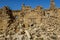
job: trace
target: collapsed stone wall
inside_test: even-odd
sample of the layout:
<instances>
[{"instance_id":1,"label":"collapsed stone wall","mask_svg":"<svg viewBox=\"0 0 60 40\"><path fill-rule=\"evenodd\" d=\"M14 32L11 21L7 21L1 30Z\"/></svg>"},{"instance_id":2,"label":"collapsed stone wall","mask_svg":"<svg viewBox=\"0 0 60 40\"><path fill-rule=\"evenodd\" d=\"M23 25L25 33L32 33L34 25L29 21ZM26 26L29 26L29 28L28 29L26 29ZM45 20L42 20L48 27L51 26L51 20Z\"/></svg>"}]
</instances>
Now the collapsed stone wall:
<instances>
[{"instance_id":1,"label":"collapsed stone wall","mask_svg":"<svg viewBox=\"0 0 60 40\"><path fill-rule=\"evenodd\" d=\"M60 11L58 9L50 10L51 9L46 10L38 9L40 8L38 5L39 8L37 9L32 10L28 11L21 10L21 12L16 16L13 15L12 12L13 14L12 10L11 10L7 7L5 7L3 8L1 13L0 14L0 40L59 40L60 38L60 17L59 19L60 16L58 15ZM29 9L30 9L30 8L29 7ZM55 10L56 10L56 11L55 12ZM58 10L58 11L57 12L57 10ZM18 12L17 11L17 13L18 13Z\"/></svg>"}]
</instances>

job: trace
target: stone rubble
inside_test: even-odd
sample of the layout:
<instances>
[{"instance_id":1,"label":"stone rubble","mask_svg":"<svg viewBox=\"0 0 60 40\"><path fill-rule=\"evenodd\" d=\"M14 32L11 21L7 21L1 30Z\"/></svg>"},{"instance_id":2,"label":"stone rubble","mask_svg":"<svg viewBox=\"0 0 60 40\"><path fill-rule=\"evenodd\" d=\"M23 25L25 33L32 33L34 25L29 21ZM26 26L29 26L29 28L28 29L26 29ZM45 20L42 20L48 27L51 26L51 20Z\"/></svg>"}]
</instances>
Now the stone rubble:
<instances>
[{"instance_id":1,"label":"stone rubble","mask_svg":"<svg viewBox=\"0 0 60 40\"><path fill-rule=\"evenodd\" d=\"M60 9L55 8L54 6L54 2L55 1L51 0L51 4L52 4L50 8L50 9L43 10L41 6L38 6L34 9L30 9L30 6L28 6L22 5L22 7L21 11L13 11L7 7L6 6L0 10L0 40L60 40ZM2 11L1 12L1 10L2 10ZM17 13L18 13L18 14L17 15Z\"/></svg>"}]
</instances>

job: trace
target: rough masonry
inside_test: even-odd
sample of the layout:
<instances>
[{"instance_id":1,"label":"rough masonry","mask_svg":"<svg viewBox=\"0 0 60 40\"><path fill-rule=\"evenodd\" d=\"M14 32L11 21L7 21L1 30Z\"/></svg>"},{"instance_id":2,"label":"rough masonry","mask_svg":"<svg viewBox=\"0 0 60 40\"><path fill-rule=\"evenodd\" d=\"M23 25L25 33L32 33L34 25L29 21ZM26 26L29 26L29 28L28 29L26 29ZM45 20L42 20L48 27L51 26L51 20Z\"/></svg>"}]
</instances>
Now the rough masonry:
<instances>
[{"instance_id":1,"label":"rough masonry","mask_svg":"<svg viewBox=\"0 0 60 40\"><path fill-rule=\"evenodd\" d=\"M55 5L54 0L50 0L50 8L46 9L42 9L44 8L41 6L37 6L36 8L32 9L31 6L25 6L23 3L22 6L21 10L12 10L7 6L2 7L4 8L0 8L0 40L60 40L60 8L55 7Z\"/></svg>"}]
</instances>

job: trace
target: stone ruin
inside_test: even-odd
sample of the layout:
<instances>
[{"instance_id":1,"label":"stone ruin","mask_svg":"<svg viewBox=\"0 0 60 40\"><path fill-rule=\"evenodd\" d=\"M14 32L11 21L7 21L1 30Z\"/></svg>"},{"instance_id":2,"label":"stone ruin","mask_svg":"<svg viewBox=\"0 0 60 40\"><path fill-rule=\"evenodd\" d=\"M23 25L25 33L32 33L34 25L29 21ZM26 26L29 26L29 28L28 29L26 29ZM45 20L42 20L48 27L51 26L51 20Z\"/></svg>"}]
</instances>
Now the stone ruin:
<instances>
[{"instance_id":1,"label":"stone ruin","mask_svg":"<svg viewBox=\"0 0 60 40\"><path fill-rule=\"evenodd\" d=\"M35 7L37 8L31 9L31 7L29 6L25 6L23 3L21 10L11 10L9 7L5 6L4 7L0 9L0 40L60 40L60 8L56 8L55 5L54 0L50 0L50 8L48 9L43 9L43 7L39 6Z\"/></svg>"}]
</instances>

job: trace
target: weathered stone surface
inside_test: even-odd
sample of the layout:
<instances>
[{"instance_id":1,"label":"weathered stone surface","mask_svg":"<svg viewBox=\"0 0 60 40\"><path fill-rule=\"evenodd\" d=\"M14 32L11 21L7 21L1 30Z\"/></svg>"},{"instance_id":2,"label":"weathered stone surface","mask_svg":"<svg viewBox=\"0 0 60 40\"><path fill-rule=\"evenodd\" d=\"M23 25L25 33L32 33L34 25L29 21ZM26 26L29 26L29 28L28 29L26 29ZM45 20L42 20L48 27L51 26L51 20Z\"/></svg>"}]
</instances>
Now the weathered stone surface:
<instances>
[{"instance_id":1,"label":"weathered stone surface","mask_svg":"<svg viewBox=\"0 0 60 40\"><path fill-rule=\"evenodd\" d=\"M60 40L60 9L59 8L55 8L54 0L51 0L51 7L48 9L44 10L41 6L37 6L35 9L31 9L31 7L29 6L22 5L22 9L20 10L12 10L8 8L10 7L6 7L6 6L1 9L0 10L0 40ZM53 8L53 9L52 10L52 8Z\"/></svg>"}]
</instances>

